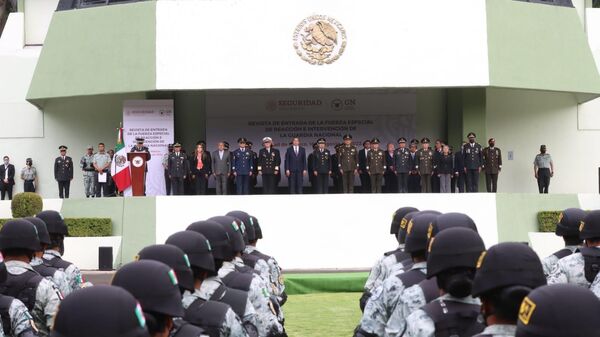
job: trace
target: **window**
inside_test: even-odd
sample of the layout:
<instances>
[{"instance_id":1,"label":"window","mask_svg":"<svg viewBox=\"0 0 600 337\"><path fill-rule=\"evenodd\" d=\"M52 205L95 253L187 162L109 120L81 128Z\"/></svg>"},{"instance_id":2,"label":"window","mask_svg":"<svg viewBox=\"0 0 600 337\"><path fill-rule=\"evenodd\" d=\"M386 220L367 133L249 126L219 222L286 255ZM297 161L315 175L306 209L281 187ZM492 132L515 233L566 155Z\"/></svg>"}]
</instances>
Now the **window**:
<instances>
[{"instance_id":1,"label":"window","mask_svg":"<svg viewBox=\"0 0 600 337\"><path fill-rule=\"evenodd\" d=\"M600 8L600 0L593 0L592 5L593 8Z\"/></svg>"}]
</instances>

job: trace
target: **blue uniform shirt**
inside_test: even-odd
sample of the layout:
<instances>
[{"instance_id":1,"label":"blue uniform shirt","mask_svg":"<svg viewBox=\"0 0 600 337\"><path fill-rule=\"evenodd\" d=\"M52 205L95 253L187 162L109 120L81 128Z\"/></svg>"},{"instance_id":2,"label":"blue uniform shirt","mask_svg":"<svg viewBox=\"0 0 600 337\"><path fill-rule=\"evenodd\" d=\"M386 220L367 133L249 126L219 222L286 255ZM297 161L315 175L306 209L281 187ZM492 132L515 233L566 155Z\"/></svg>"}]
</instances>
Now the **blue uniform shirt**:
<instances>
[{"instance_id":1,"label":"blue uniform shirt","mask_svg":"<svg viewBox=\"0 0 600 337\"><path fill-rule=\"evenodd\" d=\"M242 151L242 149L237 149L232 154L233 158L232 163L232 171L240 175L250 175L248 174L254 170L253 162L253 154L250 150L246 149Z\"/></svg>"}]
</instances>

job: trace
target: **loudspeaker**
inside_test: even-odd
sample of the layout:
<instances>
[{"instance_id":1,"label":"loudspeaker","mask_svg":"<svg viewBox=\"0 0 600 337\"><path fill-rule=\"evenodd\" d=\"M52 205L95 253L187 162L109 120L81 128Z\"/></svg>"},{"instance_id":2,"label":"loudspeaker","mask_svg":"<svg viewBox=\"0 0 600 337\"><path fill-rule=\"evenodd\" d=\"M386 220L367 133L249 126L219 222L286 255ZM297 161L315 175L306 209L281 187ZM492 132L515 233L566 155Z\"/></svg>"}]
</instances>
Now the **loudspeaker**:
<instances>
[{"instance_id":1,"label":"loudspeaker","mask_svg":"<svg viewBox=\"0 0 600 337\"><path fill-rule=\"evenodd\" d=\"M100 272L101 271L112 271L113 269L113 248L111 247L99 247L98 258L99 256L98 263Z\"/></svg>"}]
</instances>

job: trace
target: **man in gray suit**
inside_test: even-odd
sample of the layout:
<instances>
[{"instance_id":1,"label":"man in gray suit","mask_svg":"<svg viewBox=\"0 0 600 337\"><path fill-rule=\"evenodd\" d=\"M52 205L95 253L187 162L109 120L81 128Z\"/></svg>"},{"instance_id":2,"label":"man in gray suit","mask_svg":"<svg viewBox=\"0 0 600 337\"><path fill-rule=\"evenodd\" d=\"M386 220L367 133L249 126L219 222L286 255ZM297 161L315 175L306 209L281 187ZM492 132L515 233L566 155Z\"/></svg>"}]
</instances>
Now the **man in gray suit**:
<instances>
[{"instance_id":1,"label":"man in gray suit","mask_svg":"<svg viewBox=\"0 0 600 337\"><path fill-rule=\"evenodd\" d=\"M227 183L228 185L228 178L230 174L230 154L228 150L225 150L225 146L224 142L218 142L218 150L214 151L212 155L212 165L213 173L215 177L216 189L216 195L224 195L228 194Z\"/></svg>"}]
</instances>

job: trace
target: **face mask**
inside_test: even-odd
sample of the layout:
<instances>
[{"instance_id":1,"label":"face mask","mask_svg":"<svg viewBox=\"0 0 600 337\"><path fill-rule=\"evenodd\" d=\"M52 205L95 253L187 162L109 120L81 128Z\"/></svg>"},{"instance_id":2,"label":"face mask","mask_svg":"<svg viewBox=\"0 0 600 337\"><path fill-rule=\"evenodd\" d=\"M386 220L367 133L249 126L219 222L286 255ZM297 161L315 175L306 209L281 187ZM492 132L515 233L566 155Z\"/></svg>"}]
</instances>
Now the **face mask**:
<instances>
[{"instance_id":1,"label":"face mask","mask_svg":"<svg viewBox=\"0 0 600 337\"><path fill-rule=\"evenodd\" d=\"M541 153L545 154L546 153L546 149L541 149Z\"/></svg>"},{"instance_id":2,"label":"face mask","mask_svg":"<svg viewBox=\"0 0 600 337\"><path fill-rule=\"evenodd\" d=\"M32 162L27 161L26 164L27 166L31 166L32 164Z\"/></svg>"},{"instance_id":3,"label":"face mask","mask_svg":"<svg viewBox=\"0 0 600 337\"><path fill-rule=\"evenodd\" d=\"M471 143L474 143L476 141L474 140L476 139L473 138L469 139L470 144Z\"/></svg>"},{"instance_id":4,"label":"face mask","mask_svg":"<svg viewBox=\"0 0 600 337\"><path fill-rule=\"evenodd\" d=\"M493 142L491 142L489 143L490 147L494 147L495 145L495 143Z\"/></svg>"}]
</instances>

